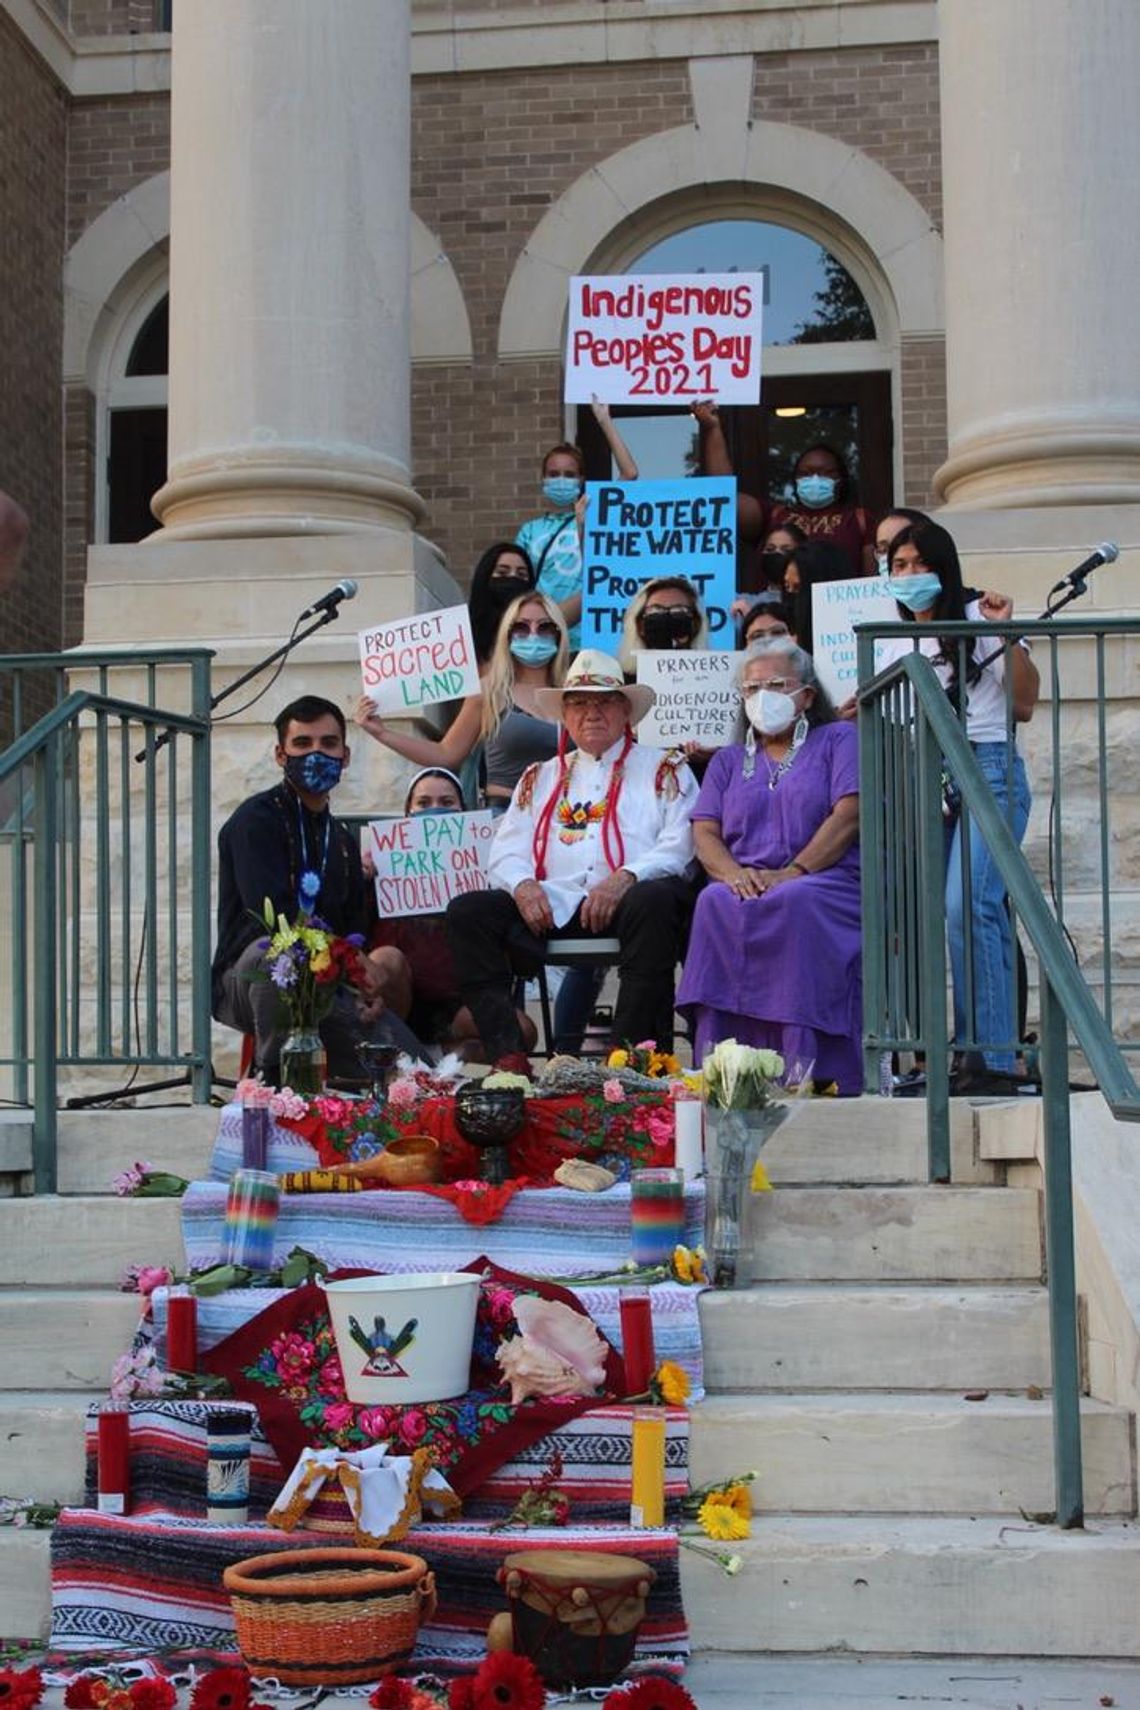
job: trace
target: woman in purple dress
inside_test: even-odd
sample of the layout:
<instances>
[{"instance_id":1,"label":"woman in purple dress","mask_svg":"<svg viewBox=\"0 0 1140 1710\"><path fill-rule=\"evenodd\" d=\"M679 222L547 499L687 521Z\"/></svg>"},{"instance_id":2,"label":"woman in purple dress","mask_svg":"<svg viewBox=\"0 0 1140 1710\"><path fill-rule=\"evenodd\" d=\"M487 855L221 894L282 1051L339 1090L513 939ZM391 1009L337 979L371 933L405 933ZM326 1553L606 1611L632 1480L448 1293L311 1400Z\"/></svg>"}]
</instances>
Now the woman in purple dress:
<instances>
[{"instance_id":1,"label":"woman in purple dress","mask_svg":"<svg viewBox=\"0 0 1140 1710\"><path fill-rule=\"evenodd\" d=\"M695 1021L695 1058L723 1038L775 1049L803 1072L812 1061L815 1083L835 1082L841 1095L859 1095L863 1084L861 1049L861 912L858 846L857 736L853 725L837 721L815 675L811 658L786 637L757 642L745 654L739 675L748 730L746 741L719 750L710 763L693 815L696 851L710 881L698 898L677 1003Z\"/></svg>"}]
</instances>

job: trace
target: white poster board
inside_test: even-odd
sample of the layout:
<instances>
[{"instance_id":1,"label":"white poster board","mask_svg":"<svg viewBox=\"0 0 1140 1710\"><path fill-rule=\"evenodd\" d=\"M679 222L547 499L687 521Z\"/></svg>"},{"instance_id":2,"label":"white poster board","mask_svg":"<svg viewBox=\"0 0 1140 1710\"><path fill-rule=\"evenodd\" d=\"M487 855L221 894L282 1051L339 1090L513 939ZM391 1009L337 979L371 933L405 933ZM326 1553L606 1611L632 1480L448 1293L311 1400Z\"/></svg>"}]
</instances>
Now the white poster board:
<instances>
[{"instance_id":1,"label":"white poster board","mask_svg":"<svg viewBox=\"0 0 1140 1710\"><path fill-rule=\"evenodd\" d=\"M640 651L636 656L637 681L653 688L658 700L636 728L639 742L669 749L693 740L708 748L718 748L739 739L740 698L737 681L740 653L693 651Z\"/></svg>"},{"instance_id":2,"label":"white poster board","mask_svg":"<svg viewBox=\"0 0 1140 1710\"><path fill-rule=\"evenodd\" d=\"M441 913L453 896L488 889L487 868L494 827L494 816L488 810L460 813L436 812L369 823L369 846L375 866L375 886L378 912L381 919Z\"/></svg>"},{"instance_id":3,"label":"white poster board","mask_svg":"<svg viewBox=\"0 0 1140 1710\"><path fill-rule=\"evenodd\" d=\"M861 623L899 621L898 605L887 590L887 578L876 576L816 584L812 589L813 656L819 680L837 706L851 697L857 688L857 663L854 625Z\"/></svg>"},{"instance_id":4,"label":"white poster board","mask_svg":"<svg viewBox=\"0 0 1140 1710\"><path fill-rule=\"evenodd\" d=\"M758 273L574 277L570 282L565 374L565 401L586 404L595 396L608 403L690 402L707 397L726 404L757 404L760 394L764 276Z\"/></svg>"},{"instance_id":5,"label":"white poster board","mask_svg":"<svg viewBox=\"0 0 1140 1710\"><path fill-rule=\"evenodd\" d=\"M374 701L378 715L408 715L425 707L460 699L479 691L479 679L468 609L465 604L394 621L359 632L363 692Z\"/></svg>"}]
</instances>

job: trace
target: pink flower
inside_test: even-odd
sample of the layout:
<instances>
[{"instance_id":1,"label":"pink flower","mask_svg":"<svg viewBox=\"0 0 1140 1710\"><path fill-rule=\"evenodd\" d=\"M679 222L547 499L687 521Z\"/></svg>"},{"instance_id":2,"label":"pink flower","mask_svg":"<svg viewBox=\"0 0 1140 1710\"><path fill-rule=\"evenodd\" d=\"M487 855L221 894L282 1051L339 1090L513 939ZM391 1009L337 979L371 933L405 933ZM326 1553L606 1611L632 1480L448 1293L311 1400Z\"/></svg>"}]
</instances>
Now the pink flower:
<instances>
[{"instance_id":1,"label":"pink flower","mask_svg":"<svg viewBox=\"0 0 1140 1710\"><path fill-rule=\"evenodd\" d=\"M481 1179L472 1178L457 1180L451 1184L455 1189L461 1192L478 1196L485 1195L490 1185Z\"/></svg>"},{"instance_id":2,"label":"pink flower","mask_svg":"<svg viewBox=\"0 0 1140 1710\"><path fill-rule=\"evenodd\" d=\"M485 1292L488 1312L493 1326L500 1328L508 1324L514 1315L514 1296L509 1289L501 1287L488 1287Z\"/></svg>"},{"instance_id":3,"label":"pink flower","mask_svg":"<svg viewBox=\"0 0 1140 1710\"><path fill-rule=\"evenodd\" d=\"M351 1125L355 1112L354 1106L344 1099L322 1096L314 1100L314 1107L325 1122L333 1127L341 1127Z\"/></svg>"},{"instance_id":4,"label":"pink flower","mask_svg":"<svg viewBox=\"0 0 1140 1710\"><path fill-rule=\"evenodd\" d=\"M625 1094L621 1082L614 1078L609 1078L604 1081L602 1090L604 1101L613 1104L624 1102Z\"/></svg>"},{"instance_id":5,"label":"pink flower","mask_svg":"<svg viewBox=\"0 0 1140 1710\"><path fill-rule=\"evenodd\" d=\"M270 1096L268 1107L271 1115L301 1121L308 1113L308 1104L304 1098L285 1087Z\"/></svg>"},{"instance_id":6,"label":"pink flower","mask_svg":"<svg viewBox=\"0 0 1140 1710\"><path fill-rule=\"evenodd\" d=\"M411 1407L404 1412L398 1425L397 1434L401 1442L413 1448L419 1444L427 1433L428 1423L426 1415L421 1408Z\"/></svg>"},{"instance_id":7,"label":"pink flower","mask_svg":"<svg viewBox=\"0 0 1140 1710\"><path fill-rule=\"evenodd\" d=\"M275 1340L270 1347L283 1378L303 1379L308 1376L315 1362L315 1351L313 1344L295 1332L287 1332Z\"/></svg>"},{"instance_id":8,"label":"pink flower","mask_svg":"<svg viewBox=\"0 0 1140 1710\"><path fill-rule=\"evenodd\" d=\"M318 1392L325 1396L343 1396L345 1389L343 1374L339 1358L335 1355L324 1362L319 1371L317 1382Z\"/></svg>"},{"instance_id":9,"label":"pink flower","mask_svg":"<svg viewBox=\"0 0 1140 1710\"><path fill-rule=\"evenodd\" d=\"M393 1081L388 1090L388 1103L393 1109L403 1111L409 1110L419 1102L420 1089L414 1079L404 1076Z\"/></svg>"},{"instance_id":10,"label":"pink flower","mask_svg":"<svg viewBox=\"0 0 1140 1710\"><path fill-rule=\"evenodd\" d=\"M112 1190L118 1197L128 1197L136 1193L143 1185L145 1176L154 1171L155 1166L147 1162L137 1161L123 1172L112 1179Z\"/></svg>"},{"instance_id":11,"label":"pink flower","mask_svg":"<svg viewBox=\"0 0 1140 1710\"><path fill-rule=\"evenodd\" d=\"M384 1441L392 1436L393 1418L392 1409L387 1407L376 1407L362 1410L358 1415L357 1424L363 1435L373 1442Z\"/></svg>"},{"instance_id":12,"label":"pink flower","mask_svg":"<svg viewBox=\"0 0 1140 1710\"><path fill-rule=\"evenodd\" d=\"M160 1395L164 1388L164 1375L157 1366L153 1347L148 1347L135 1354L126 1353L117 1359L112 1368L110 1389L111 1399L120 1400Z\"/></svg>"},{"instance_id":13,"label":"pink flower","mask_svg":"<svg viewBox=\"0 0 1140 1710\"><path fill-rule=\"evenodd\" d=\"M651 1039L647 1039L637 1043L634 1048L637 1052L647 1052L652 1053L657 1051L657 1044L655 1040Z\"/></svg>"},{"instance_id":14,"label":"pink flower","mask_svg":"<svg viewBox=\"0 0 1140 1710\"><path fill-rule=\"evenodd\" d=\"M172 1272L166 1267L133 1265L128 1267L120 1287L122 1292L136 1292L148 1298L156 1288L170 1285L173 1280Z\"/></svg>"},{"instance_id":15,"label":"pink flower","mask_svg":"<svg viewBox=\"0 0 1140 1710\"><path fill-rule=\"evenodd\" d=\"M324 1424L326 1429L333 1433L339 1433L350 1428L353 1422L355 1411L351 1403L342 1401L332 1403L324 1409Z\"/></svg>"},{"instance_id":16,"label":"pink flower","mask_svg":"<svg viewBox=\"0 0 1140 1710\"><path fill-rule=\"evenodd\" d=\"M645 1113L645 1127L655 1148L664 1149L675 1139L675 1118L671 1108L655 1107Z\"/></svg>"},{"instance_id":17,"label":"pink flower","mask_svg":"<svg viewBox=\"0 0 1140 1710\"><path fill-rule=\"evenodd\" d=\"M235 1100L241 1104L253 1104L263 1084L255 1078L245 1078L238 1081L235 1091Z\"/></svg>"}]
</instances>

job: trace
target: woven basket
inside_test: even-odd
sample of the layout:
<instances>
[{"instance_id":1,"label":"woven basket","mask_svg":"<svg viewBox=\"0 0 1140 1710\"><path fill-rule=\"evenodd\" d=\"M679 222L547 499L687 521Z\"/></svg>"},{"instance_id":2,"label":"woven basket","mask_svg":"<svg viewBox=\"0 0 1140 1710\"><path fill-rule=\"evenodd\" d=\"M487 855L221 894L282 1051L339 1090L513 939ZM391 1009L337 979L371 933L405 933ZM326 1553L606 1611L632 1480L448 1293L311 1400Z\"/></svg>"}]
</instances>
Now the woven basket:
<instances>
[{"instance_id":1,"label":"woven basket","mask_svg":"<svg viewBox=\"0 0 1140 1710\"><path fill-rule=\"evenodd\" d=\"M222 1577L234 1611L238 1648L247 1667L255 1674L276 1676L284 1685L332 1686L362 1683L402 1668L410 1659L421 1621L431 1619L436 1607L434 1577L423 1558L405 1552L354 1548L323 1548L269 1553L229 1566Z\"/></svg>"}]
</instances>

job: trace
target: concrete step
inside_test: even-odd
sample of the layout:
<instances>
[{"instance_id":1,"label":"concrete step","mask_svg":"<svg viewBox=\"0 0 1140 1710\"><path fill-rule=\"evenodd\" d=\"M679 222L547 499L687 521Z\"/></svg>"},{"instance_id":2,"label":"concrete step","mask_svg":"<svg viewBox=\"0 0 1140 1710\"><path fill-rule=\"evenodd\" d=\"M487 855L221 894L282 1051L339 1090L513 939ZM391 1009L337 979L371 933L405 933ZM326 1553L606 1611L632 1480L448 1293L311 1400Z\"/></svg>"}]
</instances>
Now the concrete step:
<instances>
[{"instance_id":1,"label":"concrete step","mask_svg":"<svg viewBox=\"0 0 1140 1710\"><path fill-rule=\"evenodd\" d=\"M3 1443L3 1489L6 1494L68 1504L82 1503L84 1492L84 1418L88 1404L106 1394L106 1384L93 1390L8 1392L0 1397L0 1439Z\"/></svg>"},{"instance_id":2,"label":"concrete step","mask_svg":"<svg viewBox=\"0 0 1140 1710\"><path fill-rule=\"evenodd\" d=\"M772 1182L777 1185L824 1183L877 1185L928 1182L925 1100L884 1100L873 1095L857 1099L818 1099L797 1103L793 1117L780 1128L764 1148L763 1157ZM996 1184L1001 1178L996 1162L981 1159L976 1134L981 1109L962 1099L951 1102L951 1160L953 1181L965 1184Z\"/></svg>"},{"instance_id":3,"label":"concrete step","mask_svg":"<svg viewBox=\"0 0 1140 1710\"><path fill-rule=\"evenodd\" d=\"M704 1293L700 1303L707 1385L713 1391L888 1389L951 1390L1046 1386L1050 1372L1047 1294L1041 1285L930 1286L769 1283L736 1290Z\"/></svg>"},{"instance_id":4,"label":"concrete step","mask_svg":"<svg viewBox=\"0 0 1140 1710\"><path fill-rule=\"evenodd\" d=\"M106 1389L114 1360L128 1348L141 1313L141 1297L109 1290L49 1289L0 1289L0 1345L5 1353L0 1369L0 1392L34 1389L67 1390Z\"/></svg>"},{"instance_id":5,"label":"concrete step","mask_svg":"<svg viewBox=\"0 0 1140 1710\"><path fill-rule=\"evenodd\" d=\"M703 1484L755 1466L761 1475L751 1488L757 1512L813 1513L1045 1514L1053 1512L1052 1411L1048 1400L993 1392L974 1402L957 1395L881 1394L713 1396L692 1411L690 1462L693 1484ZM1121 1517L1136 1513L1131 1416L1127 1411L1091 1400L1081 1404L1086 1513Z\"/></svg>"},{"instance_id":6,"label":"concrete step","mask_svg":"<svg viewBox=\"0 0 1140 1710\"><path fill-rule=\"evenodd\" d=\"M0 1529L0 1636L4 1639L46 1640L50 1627L51 1605L50 1569L50 1531L6 1528Z\"/></svg>"},{"instance_id":7,"label":"concrete step","mask_svg":"<svg viewBox=\"0 0 1140 1710\"><path fill-rule=\"evenodd\" d=\"M1035 1190L970 1186L822 1187L789 1188L751 1197L742 1240L753 1280L832 1280L1015 1281L1041 1278L1042 1262L1039 1195Z\"/></svg>"},{"instance_id":8,"label":"concrete step","mask_svg":"<svg viewBox=\"0 0 1140 1710\"><path fill-rule=\"evenodd\" d=\"M733 1579L688 1550L682 1550L682 1584L695 1645L705 1650L844 1651L917 1655L1031 1655L1052 1657L1131 1658L1139 1655L1140 1529L1127 1522L1097 1521L1084 1530L1068 1531L995 1517L976 1519L768 1516L755 1524L752 1537L732 1546L745 1563Z\"/></svg>"},{"instance_id":9,"label":"concrete step","mask_svg":"<svg viewBox=\"0 0 1140 1710\"><path fill-rule=\"evenodd\" d=\"M136 1109L61 1111L58 1120L59 1193L68 1195L111 1194L111 1179L136 1161L144 1161L193 1181L205 1175L218 1126L219 1109L208 1106L152 1106Z\"/></svg>"},{"instance_id":10,"label":"concrete step","mask_svg":"<svg viewBox=\"0 0 1140 1710\"><path fill-rule=\"evenodd\" d=\"M128 1264L136 1262L185 1269L185 1258L180 1229L180 1205L176 1199L126 1199L90 1196L44 1196L0 1201L0 1286L50 1286L64 1278L70 1287L117 1287Z\"/></svg>"}]
</instances>

